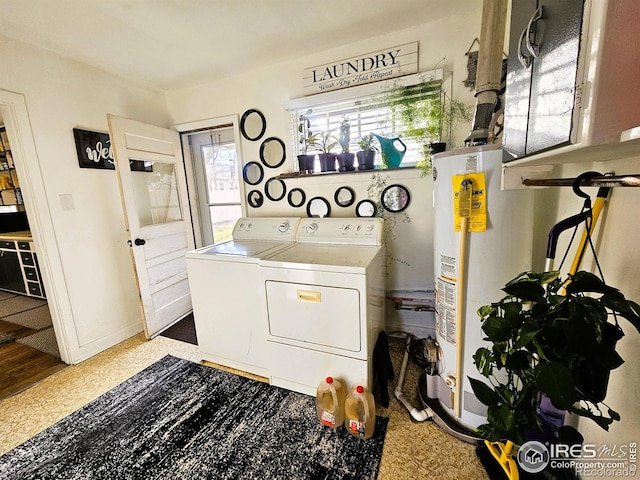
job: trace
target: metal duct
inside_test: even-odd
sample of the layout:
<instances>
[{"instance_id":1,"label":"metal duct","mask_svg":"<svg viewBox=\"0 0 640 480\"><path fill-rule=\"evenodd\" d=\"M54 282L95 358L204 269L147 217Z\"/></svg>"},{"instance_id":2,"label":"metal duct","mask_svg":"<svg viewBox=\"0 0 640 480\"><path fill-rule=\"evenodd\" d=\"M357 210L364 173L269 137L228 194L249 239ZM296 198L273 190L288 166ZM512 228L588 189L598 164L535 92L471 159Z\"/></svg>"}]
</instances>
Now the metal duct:
<instances>
[{"instance_id":1,"label":"metal duct","mask_svg":"<svg viewBox=\"0 0 640 480\"><path fill-rule=\"evenodd\" d=\"M475 145L487 143L487 139L489 135L489 128L495 109L499 92L501 87L502 61L506 24L506 17L508 0L484 0L483 7L476 80L476 104L472 131L464 143Z\"/></svg>"}]
</instances>

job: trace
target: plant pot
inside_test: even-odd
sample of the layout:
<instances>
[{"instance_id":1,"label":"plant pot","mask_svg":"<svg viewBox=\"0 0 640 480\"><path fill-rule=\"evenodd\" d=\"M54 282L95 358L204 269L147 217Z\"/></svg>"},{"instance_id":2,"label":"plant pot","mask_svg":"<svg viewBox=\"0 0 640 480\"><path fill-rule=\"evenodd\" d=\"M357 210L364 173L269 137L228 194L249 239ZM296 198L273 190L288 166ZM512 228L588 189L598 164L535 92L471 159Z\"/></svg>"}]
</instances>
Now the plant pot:
<instances>
[{"instance_id":1,"label":"plant pot","mask_svg":"<svg viewBox=\"0 0 640 480\"><path fill-rule=\"evenodd\" d=\"M611 370L618 367L623 361L616 352L616 343L621 339L624 334L618 325L608 323L604 323L602 333L602 341L595 347L594 354L580 363L577 372L576 384L586 398L595 403L602 402L606 397L610 374Z\"/></svg>"},{"instance_id":2,"label":"plant pot","mask_svg":"<svg viewBox=\"0 0 640 480\"><path fill-rule=\"evenodd\" d=\"M429 144L430 149L432 154L440 153L445 151L446 149L446 143L444 142L434 142Z\"/></svg>"},{"instance_id":3,"label":"plant pot","mask_svg":"<svg viewBox=\"0 0 640 480\"><path fill-rule=\"evenodd\" d=\"M332 153L322 153L318 155L320 162L320 166L321 172L334 171L336 170L336 155Z\"/></svg>"},{"instance_id":4,"label":"plant pot","mask_svg":"<svg viewBox=\"0 0 640 480\"><path fill-rule=\"evenodd\" d=\"M300 173L312 173L314 169L315 155L302 154L297 156L298 160L299 168Z\"/></svg>"},{"instance_id":5,"label":"plant pot","mask_svg":"<svg viewBox=\"0 0 640 480\"><path fill-rule=\"evenodd\" d=\"M337 155L338 163L338 168L340 172L351 171L355 170L354 164L355 154L351 153L341 153Z\"/></svg>"},{"instance_id":6,"label":"plant pot","mask_svg":"<svg viewBox=\"0 0 640 480\"><path fill-rule=\"evenodd\" d=\"M371 150L365 151L358 151L356 155L358 159L358 170L369 170L374 169L375 151Z\"/></svg>"}]
</instances>

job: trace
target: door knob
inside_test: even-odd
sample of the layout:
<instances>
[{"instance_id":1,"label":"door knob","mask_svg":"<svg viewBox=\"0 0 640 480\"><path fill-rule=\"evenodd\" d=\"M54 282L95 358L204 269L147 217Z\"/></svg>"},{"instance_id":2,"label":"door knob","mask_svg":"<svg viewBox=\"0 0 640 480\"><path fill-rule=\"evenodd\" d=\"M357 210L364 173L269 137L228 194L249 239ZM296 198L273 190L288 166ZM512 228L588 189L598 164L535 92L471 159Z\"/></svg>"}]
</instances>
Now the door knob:
<instances>
[{"instance_id":1,"label":"door knob","mask_svg":"<svg viewBox=\"0 0 640 480\"><path fill-rule=\"evenodd\" d=\"M137 238L134 240L134 244L137 246L141 246L146 244L146 241L143 239Z\"/></svg>"}]
</instances>

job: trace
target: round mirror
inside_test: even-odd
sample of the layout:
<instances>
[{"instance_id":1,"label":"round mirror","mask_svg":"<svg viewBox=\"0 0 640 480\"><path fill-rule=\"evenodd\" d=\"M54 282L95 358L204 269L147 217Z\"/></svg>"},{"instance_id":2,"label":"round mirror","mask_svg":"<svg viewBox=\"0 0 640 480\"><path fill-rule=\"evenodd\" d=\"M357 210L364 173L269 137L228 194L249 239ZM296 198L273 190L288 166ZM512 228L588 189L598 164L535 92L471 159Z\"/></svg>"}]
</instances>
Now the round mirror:
<instances>
[{"instance_id":1,"label":"round mirror","mask_svg":"<svg viewBox=\"0 0 640 480\"><path fill-rule=\"evenodd\" d=\"M353 204L355 200L355 193L353 189L347 186L342 186L337 189L335 193L334 198L336 204L341 207L347 207Z\"/></svg>"},{"instance_id":2,"label":"round mirror","mask_svg":"<svg viewBox=\"0 0 640 480\"><path fill-rule=\"evenodd\" d=\"M241 134L247 139L253 141L259 140L264 134L266 130L266 121L264 115L259 111L255 109L249 109L241 116L240 126Z\"/></svg>"},{"instance_id":3,"label":"round mirror","mask_svg":"<svg viewBox=\"0 0 640 480\"><path fill-rule=\"evenodd\" d=\"M408 190L405 186L396 184L385 187L381 195L381 202L384 209L390 212L395 213L401 212L407 208L410 202L410 194Z\"/></svg>"},{"instance_id":4,"label":"round mirror","mask_svg":"<svg viewBox=\"0 0 640 480\"><path fill-rule=\"evenodd\" d=\"M302 189L298 188L294 188L289 191L288 198L288 202L291 207L299 207L303 205L306 199L306 194Z\"/></svg>"},{"instance_id":5,"label":"round mirror","mask_svg":"<svg viewBox=\"0 0 640 480\"><path fill-rule=\"evenodd\" d=\"M255 162L248 162L243 168L243 177L244 181L250 185L255 185L259 184L262 180L264 176L264 172L263 168L259 163Z\"/></svg>"},{"instance_id":6,"label":"round mirror","mask_svg":"<svg viewBox=\"0 0 640 480\"><path fill-rule=\"evenodd\" d=\"M268 179L264 186L265 194L269 199L273 201L278 201L285 197L286 191L286 185L283 180L275 177Z\"/></svg>"},{"instance_id":7,"label":"round mirror","mask_svg":"<svg viewBox=\"0 0 640 480\"><path fill-rule=\"evenodd\" d=\"M325 198L321 197L314 197L308 202L306 211L308 217L316 217L320 218L329 217L331 211L329 202Z\"/></svg>"},{"instance_id":8,"label":"round mirror","mask_svg":"<svg viewBox=\"0 0 640 480\"><path fill-rule=\"evenodd\" d=\"M276 168L282 165L286 158L285 145L283 141L275 137L270 137L263 141L260 147L260 159L265 166L271 168Z\"/></svg>"},{"instance_id":9,"label":"round mirror","mask_svg":"<svg viewBox=\"0 0 640 480\"><path fill-rule=\"evenodd\" d=\"M247 197L249 205L254 208L258 208L262 205L264 200L263 196L261 192L257 190L253 190L249 192Z\"/></svg>"},{"instance_id":10,"label":"round mirror","mask_svg":"<svg viewBox=\"0 0 640 480\"><path fill-rule=\"evenodd\" d=\"M356 215L359 217L374 217L376 214L376 206L374 202L368 199L366 199L359 202L356 207Z\"/></svg>"}]
</instances>

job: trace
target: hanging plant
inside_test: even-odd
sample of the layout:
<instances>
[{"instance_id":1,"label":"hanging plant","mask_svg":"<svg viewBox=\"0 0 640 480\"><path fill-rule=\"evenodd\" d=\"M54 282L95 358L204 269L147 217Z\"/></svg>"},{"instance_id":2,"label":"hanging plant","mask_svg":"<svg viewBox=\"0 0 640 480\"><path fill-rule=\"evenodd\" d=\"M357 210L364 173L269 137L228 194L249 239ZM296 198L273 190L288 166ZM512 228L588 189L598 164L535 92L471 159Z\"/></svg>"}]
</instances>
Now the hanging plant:
<instances>
[{"instance_id":1,"label":"hanging plant","mask_svg":"<svg viewBox=\"0 0 640 480\"><path fill-rule=\"evenodd\" d=\"M549 398L554 407L591 419L606 431L614 421L620 420L620 415L604 403L610 372L624 362L616 350L616 343L624 334L618 322L618 317L624 317L640 332L640 306L634 302L627 300L619 290L607 285L595 275L581 270L564 282L557 271L545 273L525 272L509 282L502 290L508 294L497 302L481 307L478 312L482 320L482 330L491 346L478 349L474 356L474 362L481 374L488 379L488 384L470 377L472 389L479 400L488 407L488 423L478 427L478 433L487 440L509 440L521 446L532 433L544 431L540 416L536 412L543 395ZM571 427L561 427L560 441L579 438L579 433Z\"/></svg>"}]
</instances>

